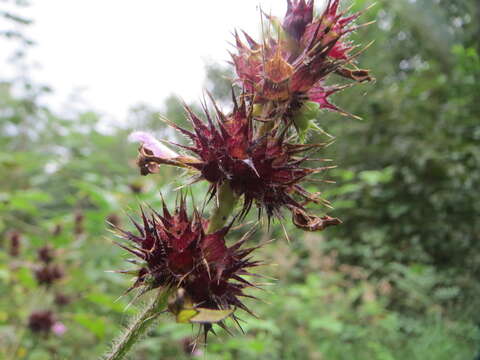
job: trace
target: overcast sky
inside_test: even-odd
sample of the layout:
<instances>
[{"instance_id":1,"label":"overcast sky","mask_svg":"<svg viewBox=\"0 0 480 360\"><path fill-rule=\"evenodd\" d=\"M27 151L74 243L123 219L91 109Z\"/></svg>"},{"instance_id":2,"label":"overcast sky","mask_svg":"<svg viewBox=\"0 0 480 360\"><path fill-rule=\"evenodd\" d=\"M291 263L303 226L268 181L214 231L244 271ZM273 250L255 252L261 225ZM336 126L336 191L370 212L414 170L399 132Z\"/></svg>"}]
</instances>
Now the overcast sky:
<instances>
[{"instance_id":1,"label":"overcast sky","mask_svg":"<svg viewBox=\"0 0 480 360\"><path fill-rule=\"evenodd\" d=\"M231 33L236 27L257 35L259 27L259 4L265 11L282 17L286 9L286 0L183 0L179 1L157 0L32 0L32 6L23 10L23 14L32 18L35 22L26 33L39 44L30 51L30 58L42 65L34 73L36 79L52 86L56 92L48 102L59 110L75 89L82 89L82 96L90 106L103 113L112 115L120 120L125 117L128 108L140 102L159 106L167 95L174 92L187 100L196 100L201 95L205 61L225 62L228 58L228 42L232 40ZM0 77L8 72L7 68L0 66ZM6 55L4 50L0 44L0 55Z\"/></svg>"}]
</instances>

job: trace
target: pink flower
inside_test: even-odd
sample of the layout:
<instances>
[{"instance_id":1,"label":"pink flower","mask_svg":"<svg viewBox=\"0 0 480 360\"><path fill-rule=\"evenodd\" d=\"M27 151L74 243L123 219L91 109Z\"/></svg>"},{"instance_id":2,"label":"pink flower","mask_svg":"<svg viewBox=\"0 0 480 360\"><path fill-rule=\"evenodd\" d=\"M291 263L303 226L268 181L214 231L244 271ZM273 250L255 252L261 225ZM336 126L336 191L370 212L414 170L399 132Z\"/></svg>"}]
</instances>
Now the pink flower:
<instances>
[{"instance_id":1,"label":"pink flower","mask_svg":"<svg viewBox=\"0 0 480 360\"><path fill-rule=\"evenodd\" d=\"M55 322L53 326L52 325L52 330L54 334L58 336L62 336L67 330L67 328L63 323L59 322Z\"/></svg>"},{"instance_id":2,"label":"pink flower","mask_svg":"<svg viewBox=\"0 0 480 360\"><path fill-rule=\"evenodd\" d=\"M161 158L168 159L175 158L179 156L178 154L164 145L150 134L145 132L140 131L136 131L131 133L129 137L129 141L134 142L138 142L142 143L143 147L148 150L152 152L154 156Z\"/></svg>"}]
</instances>

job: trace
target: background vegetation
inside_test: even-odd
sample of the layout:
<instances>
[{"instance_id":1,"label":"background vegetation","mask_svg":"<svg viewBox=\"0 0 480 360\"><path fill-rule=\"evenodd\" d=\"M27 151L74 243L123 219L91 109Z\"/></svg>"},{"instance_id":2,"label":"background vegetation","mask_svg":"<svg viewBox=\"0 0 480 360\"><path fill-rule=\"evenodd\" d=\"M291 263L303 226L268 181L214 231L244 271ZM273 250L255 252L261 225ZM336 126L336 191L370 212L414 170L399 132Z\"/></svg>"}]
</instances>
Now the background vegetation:
<instances>
[{"instance_id":1,"label":"background vegetation","mask_svg":"<svg viewBox=\"0 0 480 360\"><path fill-rule=\"evenodd\" d=\"M261 268L261 272L276 279L259 295L269 303L252 304L260 318L244 315L246 335L218 333L203 351L209 359L379 359L473 359L480 348L479 328L480 222L476 221L480 212L479 187L480 141L480 39L480 4L474 0L381 1L363 18L377 23L353 35L364 43L373 38L375 43L361 58L362 67L371 68L378 81L337 94L337 104L364 118L362 122L326 112L317 123L338 139L324 156L333 158L340 168L328 174L338 183L320 188L336 207L330 214L343 218L343 225L320 234L306 234L287 228L292 244L287 244L278 228L258 233L255 242L267 237L278 239L261 254L277 265ZM142 179L135 166L136 147L124 141L132 129L151 129L161 136L171 136L157 117L159 112L176 122L185 122L179 103L172 96L157 109L139 104L122 124L111 124L93 112L58 114L41 104L51 91L48 86L32 82L23 57L32 43L20 29L31 21L21 17L23 2L18 1L18 14L0 12L7 24L0 31L0 40L17 44L10 60L19 67L17 79L0 79L0 301L0 359L93 359L102 354L136 308L130 296L120 297L129 284L128 277L105 271L126 268L124 252L112 245L106 222L129 224L125 212L135 212L140 202L158 206L160 190L172 202L179 172L166 166L160 174ZM167 314L135 351L134 359L179 359L191 357L185 350L186 339L197 334L190 326L175 324ZM36 251L47 243L56 249L54 262L63 268L65 276L50 286L39 285L35 272L40 267ZM31 312L50 308L67 328L66 333L47 337L32 333L27 326ZM217 97L226 96L224 76L230 76L229 70L217 65L209 66L207 84ZM20 234L20 246L11 243L16 231ZM58 301L58 293L68 296L68 305ZM363 8L369 2L357 0L354 7Z\"/></svg>"}]
</instances>

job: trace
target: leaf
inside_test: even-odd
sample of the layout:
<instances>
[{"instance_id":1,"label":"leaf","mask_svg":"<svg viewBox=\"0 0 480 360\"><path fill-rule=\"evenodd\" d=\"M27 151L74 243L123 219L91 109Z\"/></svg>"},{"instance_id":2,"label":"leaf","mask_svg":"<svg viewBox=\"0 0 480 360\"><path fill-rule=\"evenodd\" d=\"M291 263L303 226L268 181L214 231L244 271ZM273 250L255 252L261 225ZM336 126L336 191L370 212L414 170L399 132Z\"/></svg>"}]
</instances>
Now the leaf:
<instances>
[{"instance_id":1,"label":"leaf","mask_svg":"<svg viewBox=\"0 0 480 360\"><path fill-rule=\"evenodd\" d=\"M177 314L176 319L177 323L189 323L192 318L199 313L194 309L183 309Z\"/></svg>"},{"instance_id":2,"label":"leaf","mask_svg":"<svg viewBox=\"0 0 480 360\"><path fill-rule=\"evenodd\" d=\"M105 332L106 328L104 319L97 316L92 316L88 314L78 313L73 316L74 320L81 325L92 332L96 336L101 339L105 336Z\"/></svg>"},{"instance_id":3,"label":"leaf","mask_svg":"<svg viewBox=\"0 0 480 360\"><path fill-rule=\"evenodd\" d=\"M21 284L25 287L30 289L35 288L37 284L30 270L26 268L21 268L17 273L18 279Z\"/></svg>"},{"instance_id":4,"label":"leaf","mask_svg":"<svg viewBox=\"0 0 480 360\"><path fill-rule=\"evenodd\" d=\"M190 323L217 323L225 319L233 313L235 309L219 310L214 310L203 308L196 308L195 310L199 313L190 319Z\"/></svg>"},{"instance_id":5,"label":"leaf","mask_svg":"<svg viewBox=\"0 0 480 360\"><path fill-rule=\"evenodd\" d=\"M362 171L359 175L360 179L361 179L369 185L374 186L383 183L389 183L393 178L394 169L391 167L387 167L387 168L380 170Z\"/></svg>"},{"instance_id":6,"label":"leaf","mask_svg":"<svg viewBox=\"0 0 480 360\"><path fill-rule=\"evenodd\" d=\"M317 318L312 320L310 325L314 329L322 329L337 334L342 332L343 328L343 324L336 319L334 318L329 318L325 317L323 318Z\"/></svg>"},{"instance_id":7,"label":"leaf","mask_svg":"<svg viewBox=\"0 0 480 360\"><path fill-rule=\"evenodd\" d=\"M120 301L113 297L106 294L100 293L91 293L86 296L86 299L92 302L102 306L113 311L121 313L134 312L133 308L127 308L127 304L121 301Z\"/></svg>"}]
</instances>

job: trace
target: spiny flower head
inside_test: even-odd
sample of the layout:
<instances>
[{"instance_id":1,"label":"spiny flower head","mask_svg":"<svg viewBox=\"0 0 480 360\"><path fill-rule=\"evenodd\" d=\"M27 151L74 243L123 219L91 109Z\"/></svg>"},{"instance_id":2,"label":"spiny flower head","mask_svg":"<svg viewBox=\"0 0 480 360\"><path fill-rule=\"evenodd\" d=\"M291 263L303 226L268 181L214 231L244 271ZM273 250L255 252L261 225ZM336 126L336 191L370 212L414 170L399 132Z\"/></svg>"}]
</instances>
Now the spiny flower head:
<instances>
[{"instance_id":1,"label":"spiny flower head","mask_svg":"<svg viewBox=\"0 0 480 360\"><path fill-rule=\"evenodd\" d=\"M331 103L327 97L346 87L339 85L330 85L327 89L325 82L329 75L334 73L357 82L372 80L367 71L359 69L351 65L358 54L350 55L354 45L345 39L348 34L360 27L350 25L360 16L360 12L348 16L339 10L340 0L329 0L323 14L317 18L313 17L314 1L296 0L288 0L288 8L283 22L272 16L266 16L279 33L276 37L265 32L262 43L254 41L248 34L243 33L247 43L243 42L238 33L235 33L236 54L231 54L240 85L248 92L255 95L255 102L263 104L269 101L285 102L288 109L290 104L294 106L299 102L310 101L318 102L320 107L348 114Z\"/></svg>"},{"instance_id":2,"label":"spiny flower head","mask_svg":"<svg viewBox=\"0 0 480 360\"><path fill-rule=\"evenodd\" d=\"M193 181L204 179L211 183L210 194L212 198L223 183L228 182L237 196L243 196L242 216L246 214L255 202L260 208L260 212L264 210L269 218L273 216L282 217L281 210L285 208L291 210L296 209L304 211L304 204L309 202L326 203L316 194L309 193L301 184L309 176L326 170L331 167L310 168L303 166L309 158L306 153L327 144L316 144L304 145L287 142L288 127L275 127L267 131L253 119L253 105L248 103L244 95L239 104L233 96L234 110L228 115L223 114L212 100L216 112L213 117L204 105L204 111L207 122L202 121L190 108L186 107L187 115L193 126L193 131L186 130L174 124L170 124L192 141L190 146L178 145L193 153L194 157L185 157L184 165L199 171ZM147 155L141 149L139 163L145 164L146 168L153 168L151 164L169 164L170 160Z\"/></svg>"},{"instance_id":3,"label":"spiny flower head","mask_svg":"<svg viewBox=\"0 0 480 360\"><path fill-rule=\"evenodd\" d=\"M249 296L244 293L244 289L254 285L245 279L243 275L251 275L247 269L259 265L257 261L252 260L249 256L255 248L240 249L246 238L229 247L225 244L225 236L230 228L226 227L214 233L209 234L205 231L208 221L202 218L196 210L192 217L187 216L186 201L182 197L174 213L170 213L164 204L162 214L154 212L148 215L142 210L142 224L133 221L138 233L117 229L119 236L130 242L130 245L118 244L138 258L132 262L140 266L135 272L137 277L135 283L128 291L137 288L141 288L142 292L159 287L174 289L180 288L184 289L186 297L196 306L212 310L233 309L238 308L250 312L239 298Z\"/></svg>"}]
</instances>

